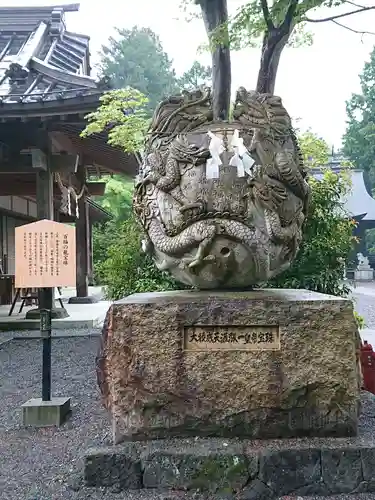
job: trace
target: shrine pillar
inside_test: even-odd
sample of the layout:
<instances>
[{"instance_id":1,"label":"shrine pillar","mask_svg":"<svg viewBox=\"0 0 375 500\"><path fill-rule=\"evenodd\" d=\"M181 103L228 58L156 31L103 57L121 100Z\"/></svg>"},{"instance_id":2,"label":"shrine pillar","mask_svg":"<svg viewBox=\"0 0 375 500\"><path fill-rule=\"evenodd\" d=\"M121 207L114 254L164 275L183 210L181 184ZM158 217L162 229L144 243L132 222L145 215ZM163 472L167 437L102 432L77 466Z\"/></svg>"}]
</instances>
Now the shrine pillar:
<instances>
[{"instance_id":1,"label":"shrine pillar","mask_svg":"<svg viewBox=\"0 0 375 500\"><path fill-rule=\"evenodd\" d=\"M89 206L87 201L86 180L86 169L84 163L80 160L75 174L80 188L78 198L76 202L78 206L78 216L76 219L76 274L77 278L76 293L76 297L69 298L69 303L74 304L86 304L99 302L96 298L88 294L88 287L90 267L90 246L91 236L89 214Z\"/></svg>"}]
</instances>

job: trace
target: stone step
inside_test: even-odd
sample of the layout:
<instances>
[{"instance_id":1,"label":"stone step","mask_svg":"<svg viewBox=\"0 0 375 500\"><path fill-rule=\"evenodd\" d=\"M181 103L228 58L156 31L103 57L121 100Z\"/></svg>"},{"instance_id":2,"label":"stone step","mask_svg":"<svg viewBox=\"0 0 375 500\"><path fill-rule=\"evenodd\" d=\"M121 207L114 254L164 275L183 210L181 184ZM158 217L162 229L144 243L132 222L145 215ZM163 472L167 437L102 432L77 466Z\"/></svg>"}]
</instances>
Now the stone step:
<instances>
[{"instance_id":1,"label":"stone step","mask_svg":"<svg viewBox=\"0 0 375 500\"><path fill-rule=\"evenodd\" d=\"M204 439L192 438L160 441L132 442L106 448L89 450L85 456L84 481L86 486L116 488L120 490L149 489L171 490L179 492L188 491L197 491L213 495L211 498L237 498L243 500L269 500L284 496L323 495L349 493L356 494L356 498L360 498L358 493L375 492L375 445L358 445L358 441L343 438L258 441L208 438Z\"/></svg>"},{"instance_id":2,"label":"stone step","mask_svg":"<svg viewBox=\"0 0 375 500\"><path fill-rule=\"evenodd\" d=\"M115 489L112 491L105 494L105 498L100 492L100 497L95 495L91 488L88 488L80 493L87 494L87 498L94 500L98 499L115 500L120 500L126 498L126 500L236 500L241 497L233 495L208 494L200 494L178 491L180 492L153 490L133 490L126 492L126 496L119 496L119 491ZM280 497L276 500L374 500L374 494L341 494L343 495L323 496L286 496ZM257 500L260 500L260 496Z\"/></svg>"}]
</instances>

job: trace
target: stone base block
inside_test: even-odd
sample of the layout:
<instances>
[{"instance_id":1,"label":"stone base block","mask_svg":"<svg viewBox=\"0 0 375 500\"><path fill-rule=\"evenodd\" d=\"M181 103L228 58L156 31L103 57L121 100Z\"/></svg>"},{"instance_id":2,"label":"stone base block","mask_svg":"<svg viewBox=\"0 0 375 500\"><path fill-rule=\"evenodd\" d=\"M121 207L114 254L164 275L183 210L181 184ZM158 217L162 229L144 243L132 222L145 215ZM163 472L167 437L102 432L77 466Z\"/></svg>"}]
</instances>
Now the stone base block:
<instances>
[{"instance_id":1,"label":"stone base block","mask_svg":"<svg viewBox=\"0 0 375 500\"><path fill-rule=\"evenodd\" d=\"M63 319L69 317L69 315L66 309L64 308L52 308L51 313L52 319ZM40 310L41 309L37 308L36 309L32 309L27 312L25 318L28 320L33 320L40 319Z\"/></svg>"},{"instance_id":2,"label":"stone base block","mask_svg":"<svg viewBox=\"0 0 375 500\"><path fill-rule=\"evenodd\" d=\"M68 303L71 304L92 304L97 303L100 301L94 296L88 296L84 297L70 297Z\"/></svg>"},{"instance_id":3,"label":"stone base block","mask_svg":"<svg viewBox=\"0 0 375 500\"><path fill-rule=\"evenodd\" d=\"M368 268L370 269L361 269L355 270L354 277L356 281L372 281L374 278L374 272L372 268Z\"/></svg>"},{"instance_id":4,"label":"stone base block","mask_svg":"<svg viewBox=\"0 0 375 500\"><path fill-rule=\"evenodd\" d=\"M194 436L265 438L280 438L310 436L348 436L356 434L359 403L360 376L359 369L359 338L351 301L302 290L269 290L244 292L203 292L183 291L134 295L113 304L108 313L103 330L101 350L97 359L98 377L105 404L112 414L115 444L127 439L147 439Z\"/></svg>"},{"instance_id":5,"label":"stone base block","mask_svg":"<svg viewBox=\"0 0 375 500\"><path fill-rule=\"evenodd\" d=\"M40 427L59 426L65 422L71 412L70 403L70 398L52 398L51 401L44 401L40 398L31 399L22 405L22 409L23 425L26 426Z\"/></svg>"},{"instance_id":6,"label":"stone base block","mask_svg":"<svg viewBox=\"0 0 375 500\"><path fill-rule=\"evenodd\" d=\"M90 487L107 487L122 490L143 488L143 491L172 491L176 493L184 491L208 493L210 498L233 500L270 500L288 495L295 497L349 493L375 492L375 446L361 447L341 439L322 439L288 440L264 442L261 447L254 441L211 439L190 439L142 442L133 442L107 448L88 450L84 462L84 484Z\"/></svg>"}]
</instances>

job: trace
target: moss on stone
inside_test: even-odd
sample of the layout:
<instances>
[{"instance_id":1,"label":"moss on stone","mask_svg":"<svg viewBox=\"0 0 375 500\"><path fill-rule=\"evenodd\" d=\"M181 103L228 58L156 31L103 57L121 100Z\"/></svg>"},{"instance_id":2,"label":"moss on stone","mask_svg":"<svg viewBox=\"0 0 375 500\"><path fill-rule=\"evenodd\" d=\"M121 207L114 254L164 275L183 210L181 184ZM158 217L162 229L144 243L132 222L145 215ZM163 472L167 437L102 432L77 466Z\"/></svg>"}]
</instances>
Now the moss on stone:
<instances>
[{"instance_id":1,"label":"moss on stone","mask_svg":"<svg viewBox=\"0 0 375 500\"><path fill-rule=\"evenodd\" d=\"M191 482L191 489L206 490L223 493L231 493L241 488L246 482L249 475L248 462L245 456L226 456L220 455L203 459L200 469L194 473Z\"/></svg>"}]
</instances>

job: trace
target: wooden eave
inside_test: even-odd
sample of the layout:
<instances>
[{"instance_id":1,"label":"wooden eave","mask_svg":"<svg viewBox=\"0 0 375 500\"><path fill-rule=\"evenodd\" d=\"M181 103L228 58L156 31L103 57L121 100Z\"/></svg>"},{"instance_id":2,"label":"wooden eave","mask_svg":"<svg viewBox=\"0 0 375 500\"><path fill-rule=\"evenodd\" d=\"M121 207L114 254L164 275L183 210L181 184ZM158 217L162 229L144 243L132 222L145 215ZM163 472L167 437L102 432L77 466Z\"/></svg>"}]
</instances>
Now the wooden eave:
<instances>
[{"instance_id":1,"label":"wooden eave","mask_svg":"<svg viewBox=\"0 0 375 500\"><path fill-rule=\"evenodd\" d=\"M76 154L85 158L85 163L93 167L87 166L89 175L94 176L98 175L96 165L100 171L100 175L119 174L134 177L138 174L139 165L135 155L126 153L119 148L109 145L107 134L95 134L86 138L79 137L85 125L84 123L78 124L62 122L53 123L53 130L50 129L50 135L55 145L60 145L61 151L65 151L70 154Z\"/></svg>"},{"instance_id":2,"label":"wooden eave","mask_svg":"<svg viewBox=\"0 0 375 500\"><path fill-rule=\"evenodd\" d=\"M41 97L40 100L32 102L25 102L25 96L21 95L13 96L18 99L18 102L5 102L0 98L0 121L7 121L10 119L21 119L25 121L29 118L40 118L57 117L62 116L67 117L74 114L86 114L95 110L99 105L102 92L97 90L88 91L84 89L79 90L75 89L70 92L73 95L69 96L69 92L62 93L56 99L46 100Z\"/></svg>"}]
</instances>

